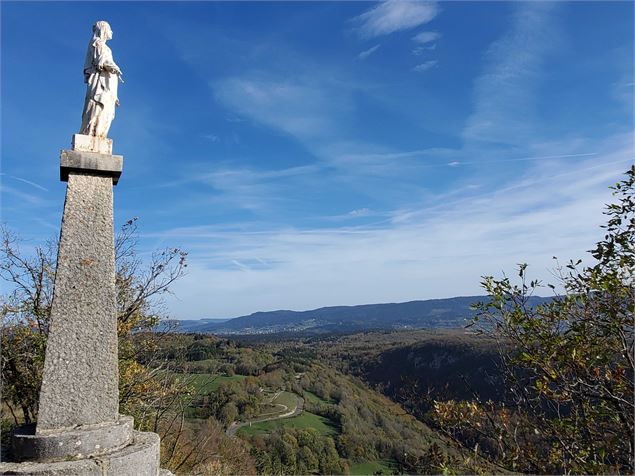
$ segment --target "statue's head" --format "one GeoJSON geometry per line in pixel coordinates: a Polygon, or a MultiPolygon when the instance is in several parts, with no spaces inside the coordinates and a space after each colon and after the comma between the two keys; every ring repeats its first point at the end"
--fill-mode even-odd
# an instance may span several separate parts
{"type": "Polygon", "coordinates": [[[112,39],[112,31],[110,26],[108,22],[104,21],[97,21],[93,26],[93,38],[98,38],[104,41],[112,39]]]}

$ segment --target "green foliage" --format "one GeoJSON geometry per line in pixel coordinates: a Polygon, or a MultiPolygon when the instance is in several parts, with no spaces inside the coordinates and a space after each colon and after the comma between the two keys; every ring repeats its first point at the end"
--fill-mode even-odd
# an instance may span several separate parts
{"type": "MultiPolygon", "coordinates": [[[[302,342],[259,343],[250,347],[243,343],[222,341],[213,337],[179,335],[165,341],[166,347],[162,350],[168,355],[180,355],[186,360],[190,354],[175,349],[188,349],[195,339],[208,345],[225,342],[212,358],[202,361],[221,369],[228,363],[250,360],[259,362],[258,376],[234,376],[181,373],[179,379],[191,379],[200,394],[192,400],[187,414],[193,423],[209,417],[219,419],[226,428],[233,422],[253,422],[240,428],[237,433],[240,439],[248,442],[260,473],[268,474],[342,473],[348,471],[348,465],[382,460],[394,461],[394,471],[417,473],[437,473],[450,461],[461,467],[455,450],[425,425],[405,413],[402,408],[373,391],[360,381],[343,374],[316,358],[317,353],[304,351],[302,342]],[[260,418],[270,418],[296,407],[299,397],[305,397],[304,410],[296,417],[256,422],[260,418]],[[311,438],[319,440],[308,443],[311,438]]],[[[189,369],[189,363],[185,360],[182,370],[189,369]]]]}
{"type": "Polygon", "coordinates": [[[397,471],[395,461],[380,460],[371,462],[357,463],[350,466],[350,475],[390,475],[397,471]]]}
{"type": "Polygon", "coordinates": [[[21,422],[30,423],[36,420],[40,388],[53,292],[53,282],[56,264],[55,260],[56,242],[49,242],[43,247],[37,247],[31,257],[26,255],[20,250],[18,238],[6,228],[2,228],[2,241],[0,249],[0,278],[7,282],[11,289],[8,295],[3,296],[1,313],[2,323],[2,379],[3,401],[9,410],[16,425],[21,422]]]}
{"type": "Polygon", "coordinates": [[[193,373],[174,373],[176,377],[185,381],[194,388],[195,392],[202,395],[215,391],[222,385],[234,382],[242,382],[247,376],[236,374],[230,377],[225,375],[217,374],[193,373]]]}
{"type": "Polygon", "coordinates": [[[230,425],[235,420],[238,415],[238,410],[236,406],[233,402],[228,402],[220,409],[219,419],[226,427],[230,425]]]}
{"type": "MultiPolygon", "coordinates": [[[[117,327],[119,339],[120,412],[134,416],[136,428],[160,433],[162,446],[162,465],[176,471],[189,471],[206,464],[215,453],[223,454],[226,468],[235,473],[253,471],[250,456],[246,453],[237,461],[222,444],[227,438],[216,422],[211,420],[199,426],[187,424],[184,420],[184,410],[190,403],[193,390],[187,382],[176,382],[170,369],[173,362],[160,352],[166,333],[154,331],[159,321],[157,310],[161,308],[161,297],[185,271],[185,254],[177,249],[166,249],[153,253],[144,266],[136,255],[136,219],[125,224],[115,240],[117,327]]],[[[11,426],[36,421],[38,400],[49,324],[58,244],[54,241],[43,247],[38,247],[30,254],[20,250],[16,237],[3,228],[0,246],[0,277],[7,282],[8,294],[2,298],[2,348],[3,416],[6,409],[12,416],[11,426]]],[[[2,420],[3,436],[7,434],[8,420],[2,420]]]]}
{"type": "Polygon", "coordinates": [[[571,263],[560,269],[561,284],[566,293],[541,306],[531,308],[527,300],[541,285],[536,281],[528,281],[526,264],[519,267],[520,284],[514,284],[508,279],[484,278],[483,285],[490,296],[490,301],[478,305],[477,325],[482,332],[495,338],[499,344],[505,377],[510,390],[506,405],[496,405],[492,402],[440,402],[436,408],[439,421],[454,437],[471,446],[478,444],[492,462],[508,470],[538,473],[630,473],[634,471],[634,405],[635,249],[635,165],[627,172],[627,178],[614,187],[619,203],[607,206],[608,221],[604,238],[591,253],[597,261],[595,265],[579,269],[580,262],[571,263]]]}
{"type": "Polygon", "coordinates": [[[273,432],[266,438],[256,438],[252,440],[253,446],[252,453],[256,459],[259,474],[343,474],[347,468],[346,462],[339,456],[333,438],[321,434],[313,429],[297,429],[283,428],[273,432]]]}

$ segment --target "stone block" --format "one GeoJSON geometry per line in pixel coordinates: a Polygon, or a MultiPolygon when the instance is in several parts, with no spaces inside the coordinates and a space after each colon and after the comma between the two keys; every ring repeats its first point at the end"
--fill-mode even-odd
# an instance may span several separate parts
{"type": "Polygon", "coordinates": [[[12,439],[12,458],[17,461],[36,461],[40,462],[61,461],[71,458],[85,458],[104,454],[124,447],[132,442],[133,428],[133,417],[121,415],[116,423],[85,426],[70,430],[52,432],[39,434],[35,434],[35,427],[22,428],[14,433],[12,439]]]}
{"type": "Polygon", "coordinates": [[[113,186],[117,184],[121,175],[123,166],[123,156],[102,154],[94,152],[87,152],[71,150],[62,150],[60,157],[60,179],[67,182],[70,173],[82,173],[105,177],[111,177],[113,186]]]}
{"type": "Polygon", "coordinates": [[[36,434],[44,434],[51,430],[72,429],[78,426],[118,421],[118,366],[113,217],[113,192],[112,179],[108,177],[69,173],[57,262],[57,268],[40,398],[36,434]]]}
{"type": "Polygon", "coordinates": [[[102,154],[112,155],[112,146],[113,142],[112,139],[86,135],[82,134],[74,134],[72,138],[72,149],[78,151],[94,152],[102,154]]]}
{"type": "Polygon", "coordinates": [[[157,434],[148,432],[135,432],[134,444],[112,454],[95,458],[101,463],[103,468],[107,468],[106,475],[111,476],[158,476],[160,468],[160,439],[157,434]]]}
{"type": "Polygon", "coordinates": [[[38,462],[16,463],[0,463],[0,475],[64,476],[158,476],[160,460],[160,441],[158,435],[151,433],[133,431],[133,441],[130,445],[111,453],[86,459],[42,463],[38,462]]]}

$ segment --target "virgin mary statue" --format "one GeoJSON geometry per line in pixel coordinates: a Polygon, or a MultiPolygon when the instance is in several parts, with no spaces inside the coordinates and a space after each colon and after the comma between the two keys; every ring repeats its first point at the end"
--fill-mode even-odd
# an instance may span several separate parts
{"type": "Polygon", "coordinates": [[[113,60],[112,52],[106,44],[107,40],[112,39],[112,31],[109,24],[105,21],[97,21],[93,27],[93,35],[88,46],[84,67],[84,80],[87,85],[87,89],[82,117],[81,134],[105,138],[108,133],[111,123],[115,115],[115,106],[119,105],[117,94],[118,82],[122,74],[120,69],[113,60]]]}

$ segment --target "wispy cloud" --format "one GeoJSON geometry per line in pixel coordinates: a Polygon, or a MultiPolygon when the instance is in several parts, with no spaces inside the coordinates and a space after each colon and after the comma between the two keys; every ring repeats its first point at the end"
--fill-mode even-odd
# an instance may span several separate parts
{"type": "Polygon", "coordinates": [[[220,137],[214,134],[208,133],[209,134],[204,134],[203,137],[204,138],[210,141],[215,143],[220,141],[220,137]]]}
{"type": "Polygon", "coordinates": [[[362,217],[370,215],[372,213],[370,209],[368,208],[362,208],[360,209],[355,209],[349,212],[348,214],[349,216],[358,217],[362,217]]]}
{"type": "Polygon", "coordinates": [[[292,135],[305,138],[318,137],[333,130],[335,126],[330,119],[348,107],[348,99],[339,87],[307,78],[297,77],[292,79],[275,76],[263,78],[256,74],[249,77],[240,77],[223,79],[212,83],[216,98],[227,107],[241,114],[252,118],[261,123],[281,129],[292,135]]]}
{"type": "Polygon", "coordinates": [[[557,45],[558,32],[554,25],[553,10],[558,7],[552,3],[538,2],[525,2],[517,5],[510,29],[504,36],[492,44],[485,55],[485,68],[480,77],[475,81],[474,110],[468,120],[463,133],[464,139],[468,141],[487,142],[503,144],[528,143],[535,132],[536,90],[542,79],[542,66],[545,55],[557,45]]]}
{"type": "Polygon", "coordinates": [[[43,191],[47,192],[50,191],[46,188],[32,181],[18,177],[12,176],[7,176],[13,179],[29,185],[43,191]]]}
{"type": "Polygon", "coordinates": [[[427,51],[435,50],[437,45],[434,42],[440,38],[441,34],[437,32],[433,31],[424,31],[414,36],[412,39],[417,45],[412,51],[413,55],[419,56],[423,54],[427,51]]]}
{"type": "MultiPolygon", "coordinates": [[[[191,252],[190,276],[175,289],[182,300],[173,308],[179,317],[227,317],[263,309],[316,307],[333,304],[353,304],[479,293],[480,275],[512,270],[517,262],[528,260],[541,278],[548,278],[552,254],[564,259],[582,257],[600,233],[602,204],[611,199],[606,186],[618,179],[632,157],[632,140],[613,137],[606,142],[572,136],[554,138],[536,131],[539,120],[533,109],[543,72],[543,58],[557,47],[557,26],[551,17],[554,7],[541,3],[514,4],[515,13],[507,31],[486,51],[480,76],[473,82],[472,111],[466,111],[464,129],[460,122],[449,145],[420,150],[417,141],[406,143],[376,138],[354,122],[359,113],[356,78],[347,81],[334,64],[310,65],[301,54],[284,54],[284,68],[277,64],[248,66],[210,83],[215,97],[228,113],[249,123],[289,135],[315,161],[308,170],[293,167],[269,170],[227,162],[203,173],[193,168],[187,175],[214,192],[212,200],[258,212],[276,206],[276,214],[239,215],[240,225],[181,227],[156,234],[181,243],[191,252]],[[294,207],[302,212],[302,221],[288,212],[294,207]],[[304,219],[312,212],[318,218],[309,222],[304,219]],[[200,296],[213,297],[201,304],[200,296]],[[310,208],[318,202],[326,206],[310,208]]],[[[437,14],[435,4],[390,1],[378,4],[355,19],[361,36],[373,38],[427,23],[437,14]],[[432,9],[425,20],[407,21],[405,10],[423,5],[432,9]]],[[[439,38],[427,30],[414,37],[409,45],[430,49],[439,38]]],[[[436,60],[424,58],[414,70],[424,73],[437,66],[436,60]]],[[[377,51],[377,44],[358,55],[361,60],[377,51]]]]}
{"type": "Polygon", "coordinates": [[[27,193],[2,183],[0,186],[0,193],[8,195],[20,200],[20,201],[29,203],[34,206],[42,206],[45,202],[42,198],[32,193],[27,193]]]}
{"type": "Polygon", "coordinates": [[[378,44],[374,46],[366,50],[365,50],[358,54],[358,59],[363,60],[367,58],[374,53],[379,49],[381,45],[379,44],[378,44]]]}
{"type": "Polygon", "coordinates": [[[412,54],[416,56],[420,56],[424,54],[427,51],[432,51],[436,49],[436,43],[432,44],[414,47],[412,51],[412,54]]]}
{"type": "Polygon", "coordinates": [[[193,263],[190,273],[175,289],[181,300],[172,304],[178,318],[229,317],[259,310],[286,308],[303,309],[328,305],[394,301],[480,293],[479,284],[482,275],[511,272],[519,261],[529,261],[533,277],[550,281],[551,257],[556,254],[562,261],[578,258],[590,259],[586,252],[601,235],[603,203],[611,201],[608,185],[619,179],[631,156],[630,140],[613,139],[615,150],[607,150],[578,164],[573,170],[568,162],[538,162],[515,180],[481,194],[468,194],[435,204],[394,211],[391,220],[371,225],[320,229],[270,228],[235,231],[202,228],[165,231],[172,237],[187,237],[193,263]],[[212,296],[203,303],[197,297],[212,296]],[[250,300],[240,299],[249,294],[250,300]]]}
{"type": "Polygon", "coordinates": [[[247,210],[257,213],[264,212],[269,212],[273,209],[281,207],[288,203],[297,192],[292,192],[307,186],[306,182],[321,172],[321,168],[317,165],[298,166],[280,169],[258,169],[251,167],[241,167],[230,164],[202,164],[198,163],[183,167],[182,176],[160,186],[173,188],[196,184],[200,188],[200,194],[194,202],[189,197],[185,203],[178,201],[178,206],[184,209],[193,206],[197,208],[204,204],[208,205],[212,204],[221,205],[228,209],[247,210]]]}
{"type": "Polygon", "coordinates": [[[436,67],[439,61],[435,60],[429,60],[416,66],[412,69],[417,72],[425,72],[436,67]]]}
{"type": "Polygon", "coordinates": [[[436,2],[432,1],[419,1],[387,0],[351,20],[358,25],[357,29],[361,37],[366,38],[370,38],[385,35],[399,31],[406,30],[425,24],[434,19],[438,12],[438,8],[436,2]]]}
{"type": "Polygon", "coordinates": [[[415,43],[422,44],[427,44],[437,40],[442,36],[438,32],[434,31],[424,31],[414,36],[412,39],[415,43]]]}

